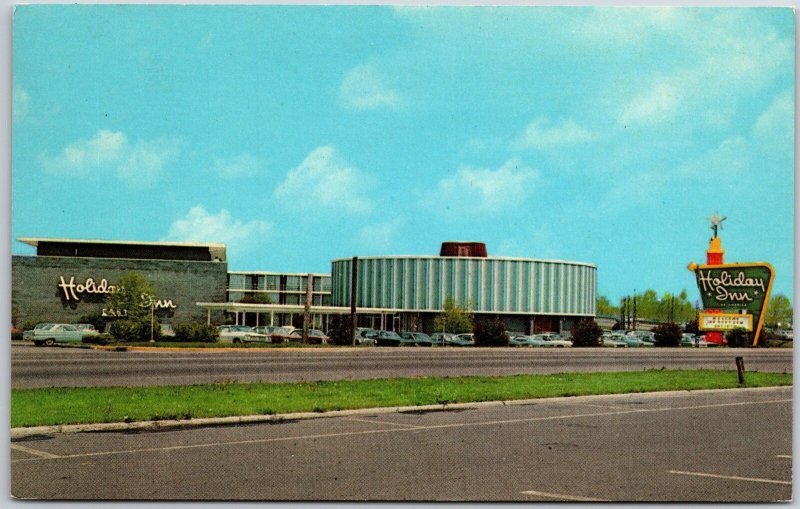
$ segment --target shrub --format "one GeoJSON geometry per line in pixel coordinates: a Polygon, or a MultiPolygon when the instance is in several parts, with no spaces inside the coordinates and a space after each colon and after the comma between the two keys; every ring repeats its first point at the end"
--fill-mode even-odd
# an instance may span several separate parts
{"type": "Polygon", "coordinates": [[[100,334],[94,334],[83,337],[81,341],[84,344],[89,344],[106,345],[110,343],[114,342],[114,337],[110,334],[102,333],[100,334]]]}
{"type": "Polygon", "coordinates": [[[22,323],[21,330],[24,331],[33,330],[37,324],[41,323],[45,323],[44,322],[43,320],[27,320],[22,323]]]}
{"type": "Polygon", "coordinates": [[[699,329],[699,323],[697,319],[694,319],[689,322],[686,325],[684,329],[685,334],[686,333],[699,334],[701,333],[699,329]]]}
{"type": "Polygon", "coordinates": [[[218,339],[218,330],[214,327],[201,322],[182,322],[174,325],[175,336],[169,339],[170,341],[183,342],[216,342],[218,339]]]}
{"type": "MultiPolygon", "coordinates": [[[[119,341],[129,342],[148,341],[151,339],[151,324],[149,320],[141,320],[129,318],[112,322],[110,329],[110,334],[119,341]]],[[[153,334],[153,339],[158,340],[160,337],[160,324],[155,320],[153,334]]]]}
{"type": "Polygon", "coordinates": [[[19,341],[23,340],[23,332],[12,332],[11,335],[11,340],[14,341],[19,341]]]}
{"type": "Polygon", "coordinates": [[[678,347],[680,344],[682,335],[681,328],[675,323],[670,322],[659,325],[652,329],[655,341],[655,346],[664,347],[678,347]]]}
{"type": "Polygon", "coordinates": [[[351,319],[350,315],[334,315],[330,317],[328,335],[330,337],[332,342],[337,345],[348,345],[352,344],[351,331],[351,319]]]}
{"type": "Polygon", "coordinates": [[[736,328],[729,331],[725,334],[725,338],[727,341],[729,347],[739,347],[748,346],[753,343],[749,333],[745,329],[741,328],[736,328]]]}
{"type": "Polygon", "coordinates": [[[474,326],[474,337],[476,346],[508,346],[509,340],[505,325],[503,321],[499,319],[492,319],[490,320],[481,320],[476,322],[474,326]]]}
{"type": "Polygon", "coordinates": [[[601,328],[593,318],[584,318],[572,329],[573,346],[578,347],[588,347],[601,346],[600,341],[603,332],[601,328]]]}

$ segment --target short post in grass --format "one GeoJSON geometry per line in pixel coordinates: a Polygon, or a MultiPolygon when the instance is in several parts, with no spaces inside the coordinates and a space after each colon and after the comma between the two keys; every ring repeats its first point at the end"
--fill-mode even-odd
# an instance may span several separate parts
{"type": "Polygon", "coordinates": [[[737,368],[738,377],[738,381],[740,385],[744,385],[745,383],[744,370],[744,366],[743,357],[737,356],[735,360],[737,368]]]}

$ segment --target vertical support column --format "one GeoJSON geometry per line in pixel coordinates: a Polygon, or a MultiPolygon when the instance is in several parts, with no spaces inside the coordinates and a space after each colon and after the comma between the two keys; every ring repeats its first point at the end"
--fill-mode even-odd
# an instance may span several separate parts
{"type": "Polygon", "coordinates": [[[355,330],[356,332],[356,311],[358,276],[358,258],[353,256],[351,266],[351,274],[350,297],[350,325],[351,343],[354,347],[356,343],[355,330]]]}
{"type": "MultiPolygon", "coordinates": [[[[721,244],[721,239],[717,236],[717,232],[715,228],[715,236],[711,239],[707,253],[707,265],[720,265],[724,264],[724,251],[721,244]]],[[[720,331],[706,331],[706,341],[713,343],[722,344],[723,342],[723,333],[720,331]]],[[[715,310],[709,309],[705,312],[714,313],[720,313],[720,310],[715,310]]]]}
{"type": "Polygon", "coordinates": [[[310,273],[307,276],[306,296],[305,300],[303,318],[303,343],[307,343],[308,337],[308,333],[310,326],[310,309],[312,297],[312,293],[313,277],[310,273]]]}

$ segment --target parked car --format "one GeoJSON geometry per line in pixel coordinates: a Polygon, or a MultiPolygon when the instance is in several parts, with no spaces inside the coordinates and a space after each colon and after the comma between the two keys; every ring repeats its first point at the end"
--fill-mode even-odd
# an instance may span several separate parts
{"type": "Polygon", "coordinates": [[[267,342],[267,337],[266,335],[255,332],[252,327],[240,325],[224,325],[218,327],[219,335],[219,342],[243,343],[246,342],[267,342]]]}
{"type": "Polygon", "coordinates": [[[51,327],[55,323],[40,323],[35,325],[34,329],[23,331],[23,340],[33,340],[34,336],[34,331],[43,329],[51,327]]]}
{"type": "Polygon", "coordinates": [[[449,339],[445,338],[445,343],[450,346],[475,346],[474,334],[470,333],[465,333],[463,334],[459,334],[449,338],[449,339]]]}
{"type": "Polygon", "coordinates": [[[51,346],[57,342],[76,343],[80,343],[83,337],[81,330],[75,324],[57,324],[50,323],[46,324],[38,324],[30,334],[26,337],[23,332],[23,338],[31,340],[37,346],[51,346]]]}
{"type": "Polygon", "coordinates": [[[422,346],[433,346],[433,341],[430,336],[424,333],[418,332],[401,332],[400,334],[401,338],[413,341],[415,345],[422,346]]]}
{"type": "Polygon", "coordinates": [[[560,335],[553,333],[546,334],[537,334],[533,336],[544,341],[544,346],[549,347],[573,347],[572,341],[564,339],[561,339],[560,335]]]}
{"type": "Polygon", "coordinates": [[[604,347],[628,347],[627,343],[617,338],[615,334],[609,333],[604,333],[601,337],[601,345],[604,347]]]}
{"type": "Polygon", "coordinates": [[[279,326],[258,326],[253,329],[255,333],[265,335],[270,343],[283,343],[295,338],[297,337],[292,337],[292,333],[288,328],[279,326]]]}
{"type": "Polygon", "coordinates": [[[651,344],[643,346],[650,346],[654,345],[655,341],[655,334],[650,331],[630,331],[627,335],[636,337],[647,343],[651,344]]]}
{"type": "Polygon", "coordinates": [[[357,345],[375,346],[376,342],[377,331],[372,328],[359,327],[361,328],[356,328],[355,339],[357,345]]]}
{"type": "Polygon", "coordinates": [[[440,346],[444,346],[449,341],[456,340],[456,335],[451,333],[446,333],[438,332],[430,335],[431,340],[433,345],[440,346]]]}
{"type": "Polygon", "coordinates": [[[173,337],[175,336],[175,332],[173,328],[172,324],[161,324],[160,328],[160,332],[161,336],[166,337],[173,337]]]}
{"type": "Polygon", "coordinates": [[[612,337],[617,340],[622,341],[626,343],[628,347],[640,347],[645,346],[645,342],[636,336],[625,334],[614,334],[612,337]]]}
{"type": "Polygon", "coordinates": [[[85,337],[99,334],[94,325],[84,323],[80,323],[75,325],[81,332],[82,336],[85,337]]]}
{"type": "Polygon", "coordinates": [[[530,335],[514,335],[513,337],[509,337],[509,346],[525,346],[534,347],[545,346],[546,341],[544,339],[530,335]]]}
{"type": "MultiPolygon", "coordinates": [[[[330,338],[323,332],[319,330],[315,329],[309,329],[307,335],[307,340],[308,344],[326,344],[330,343],[330,338]]],[[[302,331],[303,330],[299,329],[293,332],[300,336],[300,340],[302,340],[302,331]]]]}
{"type": "Polygon", "coordinates": [[[378,330],[375,338],[377,346],[391,346],[414,345],[417,343],[412,339],[404,338],[396,332],[390,331],[378,330]]]}

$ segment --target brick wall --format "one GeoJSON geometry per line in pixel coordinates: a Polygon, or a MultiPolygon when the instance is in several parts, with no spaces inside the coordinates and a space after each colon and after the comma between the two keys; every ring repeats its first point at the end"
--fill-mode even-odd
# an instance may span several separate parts
{"type": "MultiPolygon", "coordinates": [[[[224,302],[226,297],[227,277],[227,262],[217,262],[113,259],[39,256],[12,256],[12,278],[11,309],[12,323],[18,326],[27,320],[77,323],[80,316],[103,310],[105,295],[86,293],[77,295],[80,300],[67,299],[59,285],[62,275],[67,284],[73,276],[75,284],[84,284],[89,277],[98,284],[104,277],[112,286],[123,273],[134,271],[141,273],[154,287],[158,299],[170,299],[176,307],[170,310],[164,309],[156,311],[163,323],[174,323],[187,320],[207,320],[207,311],[195,305],[196,302],[224,302]]],[[[212,312],[212,323],[222,323],[222,312],[212,312]]]]}

